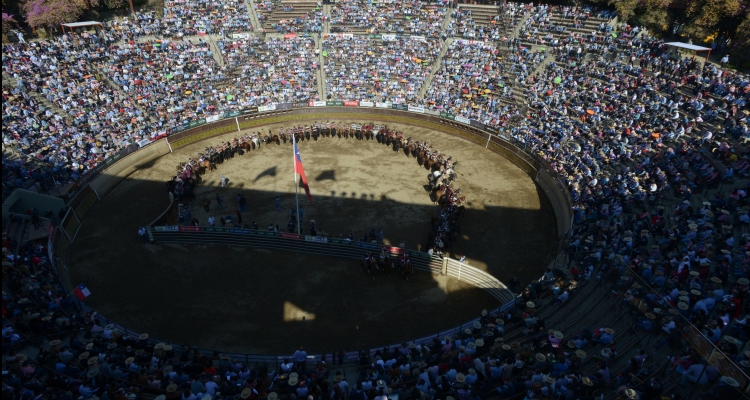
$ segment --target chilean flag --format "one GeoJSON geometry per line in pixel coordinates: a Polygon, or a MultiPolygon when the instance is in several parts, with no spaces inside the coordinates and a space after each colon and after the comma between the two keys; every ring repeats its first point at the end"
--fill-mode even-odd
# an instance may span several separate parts
{"type": "Polygon", "coordinates": [[[73,290],[73,294],[80,300],[84,300],[87,297],[91,295],[91,293],[87,287],[83,284],[81,284],[73,290]]]}
{"type": "Polygon", "coordinates": [[[294,160],[294,172],[300,175],[301,180],[304,186],[305,191],[308,197],[311,205],[312,203],[312,199],[311,195],[305,174],[300,155],[296,141],[294,144],[294,151],[295,155],[294,160]]]}

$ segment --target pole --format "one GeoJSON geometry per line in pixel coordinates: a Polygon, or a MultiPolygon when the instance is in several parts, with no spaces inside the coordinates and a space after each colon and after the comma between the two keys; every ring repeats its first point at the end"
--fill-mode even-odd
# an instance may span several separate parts
{"type": "Polygon", "coordinates": [[[293,143],[293,167],[295,187],[296,214],[298,235],[301,235],[301,228],[300,226],[301,222],[299,219],[299,213],[298,190],[298,186],[296,168],[296,140],[294,134],[292,135],[293,143]]]}
{"type": "Polygon", "coordinates": [[[134,10],[133,4],[132,0],[129,0],[129,4],[130,10],[131,15],[135,13],[134,10]]]}

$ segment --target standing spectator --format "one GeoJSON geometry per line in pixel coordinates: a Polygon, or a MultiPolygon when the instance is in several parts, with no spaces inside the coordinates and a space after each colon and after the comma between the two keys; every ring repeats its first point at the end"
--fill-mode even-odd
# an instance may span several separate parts
{"type": "Polygon", "coordinates": [[[138,231],[138,233],[142,240],[143,245],[144,244],[148,243],[148,236],[147,231],[145,227],[140,227],[138,231]]]}

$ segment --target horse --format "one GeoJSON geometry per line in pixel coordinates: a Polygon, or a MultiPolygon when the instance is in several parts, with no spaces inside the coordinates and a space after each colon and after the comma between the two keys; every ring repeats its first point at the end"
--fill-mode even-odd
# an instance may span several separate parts
{"type": "Polygon", "coordinates": [[[413,267],[409,259],[407,259],[402,265],[402,273],[406,280],[409,280],[409,278],[413,273],[413,267]]]}
{"type": "Polygon", "coordinates": [[[287,137],[285,133],[280,133],[280,138],[283,143],[286,144],[287,140],[287,137]]]}
{"type": "Polygon", "coordinates": [[[276,145],[280,145],[280,140],[278,135],[274,134],[275,135],[272,135],[270,139],[271,141],[272,142],[278,144],[276,145]]]}
{"type": "Polygon", "coordinates": [[[383,274],[387,276],[390,275],[393,265],[392,261],[390,257],[386,257],[386,258],[383,264],[383,274]]]}
{"type": "Polygon", "coordinates": [[[368,252],[362,257],[360,264],[361,271],[364,272],[368,273],[374,276],[372,276],[374,281],[375,280],[372,267],[373,267],[372,255],[368,252]]]}

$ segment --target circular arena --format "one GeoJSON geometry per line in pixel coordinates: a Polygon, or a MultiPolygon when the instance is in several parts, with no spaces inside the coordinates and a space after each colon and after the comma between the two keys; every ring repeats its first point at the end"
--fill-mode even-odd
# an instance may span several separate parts
{"type": "MultiPolygon", "coordinates": [[[[153,400],[291,399],[418,400],[645,398],[746,398],[750,390],[750,334],[747,314],[750,283],[748,75],[728,67],[725,45],[716,45],[717,62],[695,59],[702,46],[667,41],[610,10],[597,5],[469,4],[446,2],[344,0],[320,3],[301,0],[174,2],[100,22],[63,23],[63,34],[31,41],[21,25],[7,44],[14,16],[3,14],[3,396],[9,398],[153,400]]],[[[28,12],[26,24],[49,32],[58,29],[28,12]]]]}
{"type": "MultiPolygon", "coordinates": [[[[167,207],[163,181],[174,174],[174,165],[209,147],[243,134],[234,132],[190,144],[148,163],[136,165],[136,171],[89,211],[85,220],[109,220],[107,224],[84,224],[76,239],[84,248],[71,247],[70,265],[73,281],[89,282],[89,289],[108,293],[88,305],[121,324],[157,337],[235,352],[283,354],[304,328],[308,351],[327,352],[396,343],[449,329],[466,322],[466,308],[478,311],[500,307],[496,299],[454,279],[417,273],[410,281],[399,274],[363,273],[359,261],[221,245],[210,246],[175,243],[147,245],[147,252],[132,233],[167,207]],[[205,312],[207,297],[189,296],[156,314],[152,305],[168,292],[162,283],[178,271],[186,280],[172,291],[197,294],[206,290],[207,278],[218,280],[209,286],[235,293],[232,301],[218,295],[208,309],[221,309],[226,316],[223,323],[215,311],[205,312]],[[121,302],[132,285],[154,295],[143,299],[140,306],[132,300],[121,302]],[[116,250],[97,252],[113,241],[121,243],[116,250]],[[406,324],[396,332],[387,327],[389,321],[406,324]],[[153,198],[150,205],[124,199],[153,198]],[[207,326],[202,334],[190,330],[194,325],[207,326]],[[189,276],[199,277],[191,287],[189,276]],[[255,344],[246,343],[249,334],[255,344]],[[346,340],[338,335],[347,331],[346,340]]],[[[309,234],[309,221],[316,221],[318,237],[345,237],[350,231],[357,242],[373,229],[384,230],[382,244],[424,251],[435,246],[429,241],[431,221],[441,210],[425,187],[429,171],[414,157],[376,140],[324,136],[297,144],[305,163],[313,197],[312,205],[303,194],[304,232],[309,234]]],[[[546,261],[557,243],[554,213],[546,197],[527,174],[501,156],[461,138],[417,126],[414,120],[412,125],[390,123],[389,127],[444,151],[460,163],[455,167],[462,192],[469,196],[456,243],[448,251],[455,257],[465,253],[469,264],[499,277],[510,276],[526,282],[541,275],[546,261]],[[532,249],[544,249],[531,257],[532,249]]],[[[291,210],[296,210],[291,158],[292,143],[268,143],[219,163],[216,170],[204,172],[190,204],[192,217],[206,227],[208,217],[237,216],[239,194],[247,198],[247,212],[241,212],[242,223],[233,221],[230,226],[269,229],[295,234],[287,229],[291,210]],[[225,200],[221,210],[216,203],[216,194],[225,200]],[[219,183],[222,175],[230,181],[225,187],[219,183]],[[207,212],[202,199],[212,200],[207,212]]],[[[254,131],[276,132],[287,124],[264,124],[262,118],[254,131]]],[[[296,125],[314,125],[314,119],[290,115],[296,125]]],[[[383,118],[360,110],[357,118],[383,118]]],[[[328,111],[314,118],[335,114],[328,111]]]]}

